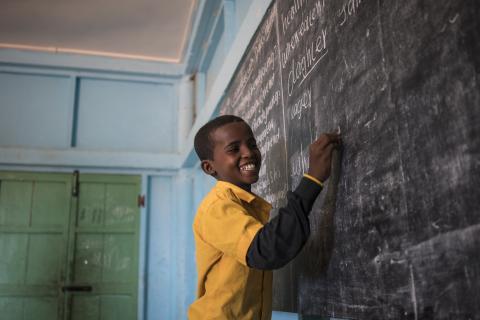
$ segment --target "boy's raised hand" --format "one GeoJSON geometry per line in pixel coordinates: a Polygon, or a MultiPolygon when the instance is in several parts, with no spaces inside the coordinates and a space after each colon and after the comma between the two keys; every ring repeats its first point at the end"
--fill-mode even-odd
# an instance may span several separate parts
{"type": "Polygon", "coordinates": [[[309,150],[309,167],[308,174],[316,178],[322,182],[324,182],[330,175],[331,168],[332,150],[340,145],[341,141],[340,135],[336,133],[322,133],[319,138],[310,145],[309,150]]]}

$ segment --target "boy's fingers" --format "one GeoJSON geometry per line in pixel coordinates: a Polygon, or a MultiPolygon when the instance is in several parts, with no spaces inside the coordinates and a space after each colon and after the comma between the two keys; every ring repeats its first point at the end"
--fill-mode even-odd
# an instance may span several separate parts
{"type": "Polygon", "coordinates": [[[321,135],[315,142],[321,142],[326,140],[328,141],[333,140],[331,141],[336,141],[341,139],[341,136],[339,134],[333,133],[325,133],[321,135]]]}
{"type": "Polygon", "coordinates": [[[339,135],[335,134],[323,134],[313,143],[312,144],[321,148],[322,149],[323,149],[329,144],[333,143],[337,144],[341,142],[341,139],[339,135]]]}
{"type": "Polygon", "coordinates": [[[325,135],[329,138],[330,141],[335,141],[337,142],[341,140],[341,136],[338,134],[334,133],[330,133],[325,135]]]}
{"type": "Polygon", "coordinates": [[[338,144],[333,142],[331,143],[329,143],[324,149],[327,154],[331,154],[332,150],[338,146],[338,144]]]}

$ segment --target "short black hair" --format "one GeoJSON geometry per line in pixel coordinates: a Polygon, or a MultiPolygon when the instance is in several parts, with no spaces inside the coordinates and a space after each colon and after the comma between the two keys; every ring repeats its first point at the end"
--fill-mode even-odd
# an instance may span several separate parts
{"type": "Polygon", "coordinates": [[[214,145],[210,135],[214,131],[219,128],[227,124],[235,122],[246,122],[241,118],[234,115],[223,115],[215,118],[211,120],[201,127],[196,134],[194,140],[194,145],[195,151],[200,160],[213,160],[213,155],[214,145]]]}

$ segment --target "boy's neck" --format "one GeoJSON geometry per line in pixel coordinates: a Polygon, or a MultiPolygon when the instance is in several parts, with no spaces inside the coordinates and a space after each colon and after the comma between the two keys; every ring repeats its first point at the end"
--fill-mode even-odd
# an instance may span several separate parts
{"type": "Polygon", "coordinates": [[[227,181],[222,180],[218,180],[216,181],[221,181],[229,183],[234,185],[248,192],[254,194],[251,191],[251,185],[247,184],[249,185],[240,185],[232,183],[227,181]]]}

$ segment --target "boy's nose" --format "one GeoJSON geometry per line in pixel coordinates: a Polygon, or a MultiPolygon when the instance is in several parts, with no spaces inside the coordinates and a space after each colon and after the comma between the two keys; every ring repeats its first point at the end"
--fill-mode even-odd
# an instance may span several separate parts
{"type": "Polygon", "coordinates": [[[253,155],[253,151],[250,147],[246,146],[243,146],[241,150],[241,153],[242,157],[251,157],[253,155]]]}

